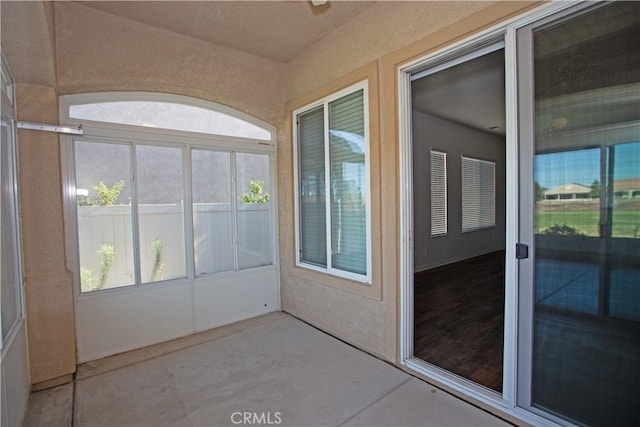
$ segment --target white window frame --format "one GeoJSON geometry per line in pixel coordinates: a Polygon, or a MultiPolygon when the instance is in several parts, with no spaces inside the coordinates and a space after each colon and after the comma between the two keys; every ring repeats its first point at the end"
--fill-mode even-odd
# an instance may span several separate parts
{"type": "Polygon", "coordinates": [[[295,236],[296,266],[369,285],[372,283],[371,213],[370,147],[369,110],[368,85],[368,79],[360,82],[343,89],[293,111],[292,115],[294,160],[294,193],[295,215],[295,236]],[[363,90],[365,143],[365,179],[367,186],[365,193],[366,205],[366,259],[367,273],[363,275],[334,268],[331,264],[331,217],[330,188],[331,182],[330,178],[329,131],[329,103],[360,90],[363,90]],[[299,141],[297,121],[298,116],[319,107],[323,107],[324,115],[325,182],[326,208],[327,267],[319,266],[305,262],[301,258],[300,202],[299,185],[299,141]]]}
{"type": "MultiPolygon", "coordinates": [[[[63,176],[63,194],[65,206],[66,253],[69,270],[74,271],[74,286],[78,299],[94,298],[98,296],[169,286],[182,286],[207,277],[222,277],[262,269],[278,269],[277,210],[276,165],[276,130],[274,126],[239,111],[211,102],[178,95],[144,92],[108,92],[65,95],[59,98],[59,112],[61,123],[81,127],[85,135],[79,137],[61,136],[61,153],[63,176]],[[81,292],[76,203],[74,144],[75,140],[110,143],[125,142],[134,146],[147,145],[162,147],[177,147],[182,149],[183,168],[182,172],[185,192],[184,203],[184,230],[186,273],[185,277],[149,283],[136,279],[135,284],[88,292],[81,292]],[[199,149],[230,152],[233,160],[236,153],[249,153],[269,155],[270,213],[271,253],[273,262],[269,265],[243,269],[237,268],[237,262],[235,270],[196,275],[195,268],[193,225],[193,210],[191,192],[191,149],[199,149]],[[216,111],[248,122],[269,131],[270,139],[264,140],[131,125],[75,119],[69,117],[69,108],[73,105],[120,101],[133,101],[137,100],[189,105],[216,111]]],[[[134,263],[140,262],[136,257],[134,263]]]]}
{"type": "MultiPolygon", "coordinates": [[[[15,252],[15,259],[13,283],[16,308],[16,316],[6,334],[2,334],[0,318],[0,347],[3,363],[5,357],[25,320],[23,263],[21,237],[20,209],[17,153],[17,138],[15,110],[16,106],[15,91],[15,81],[3,51],[0,56],[3,85],[0,91],[0,100],[3,126],[7,126],[7,130],[10,136],[8,151],[8,170],[11,186],[10,193],[10,213],[9,224],[4,224],[9,226],[10,244],[15,252]]],[[[0,163],[0,173],[2,167],[0,163]]]]}

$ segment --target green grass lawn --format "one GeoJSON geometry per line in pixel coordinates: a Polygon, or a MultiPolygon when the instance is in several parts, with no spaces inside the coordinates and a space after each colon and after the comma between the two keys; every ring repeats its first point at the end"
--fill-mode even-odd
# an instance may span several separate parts
{"type": "MultiPolygon", "coordinates": [[[[580,233],[590,236],[598,236],[599,211],[537,211],[535,221],[536,233],[541,233],[548,228],[554,225],[567,225],[575,229],[580,233]]],[[[614,237],[623,237],[640,238],[640,211],[636,210],[630,211],[614,211],[613,216],[613,229],[612,233],[614,237]]]]}

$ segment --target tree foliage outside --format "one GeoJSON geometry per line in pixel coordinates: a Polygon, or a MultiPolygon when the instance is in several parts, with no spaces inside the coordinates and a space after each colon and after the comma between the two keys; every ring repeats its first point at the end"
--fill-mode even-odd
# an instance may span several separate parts
{"type": "Polygon", "coordinates": [[[540,201],[545,199],[545,192],[547,189],[546,187],[542,187],[538,182],[535,182],[535,189],[536,201],[540,201]]]}
{"type": "Polygon", "coordinates": [[[242,203],[249,204],[264,204],[269,202],[270,198],[270,194],[263,191],[264,181],[260,180],[250,180],[249,185],[249,191],[241,195],[240,199],[242,203]]]}
{"type": "Polygon", "coordinates": [[[152,268],[151,279],[149,280],[154,281],[158,280],[160,274],[163,266],[162,262],[162,258],[163,242],[159,237],[152,242],[152,250],[154,254],[154,260],[152,268]]]}
{"type": "Polygon", "coordinates": [[[83,291],[92,291],[101,289],[105,286],[109,272],[111,269],[116,256],[116,248],[111,244],[107,243],[103,243],[98,252],[101,258],[101,270],[98,278],[96,278],[94,271],[87,267],[81,267],[80,276],[81,274],[81,287],[83,291]]]}
{"type": "Polygon", "coordinates": [[[591,190],[589,196],[591,198],[600,198],[601,192],[601,186],[599,181],[598,180],[594,180],[590,187],[591,190]]]}
{"type": "Polygon", "coordinates": [[[84,200],[77,202],[81,206],[110,206],[115,204],[124,188],[125,184],[123,180],[120,180],[113,184],[113,186],[109,187],[102,181],[99,182],[97,186],[92,186],[92,187],[96,194],[94,198],[87,196],[84,200]]]}

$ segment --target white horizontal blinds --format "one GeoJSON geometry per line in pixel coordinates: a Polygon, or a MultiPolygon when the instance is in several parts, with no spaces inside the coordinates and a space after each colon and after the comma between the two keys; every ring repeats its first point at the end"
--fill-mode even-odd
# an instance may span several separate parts
{"type": "Polygon", "coordinates": [[[447,180],[446,153],[438,151],[430,150],[430,176],[431,208],[431,236],[441,236],[446,235],[448,230],[447,211],[447,180]]]}
{"type": "Polygon", "coordinates": [[[313,110],[300,114],[297,118],[298,122],[299,186],[299,226],[300,234],[299,239],[300,261],[323,267],[327,267],[326,216],[325,197],[326,191],[325,168],[324,119],[324,107],[319,107],[313,110]]]}
{"type": "Polygon", "coordinates": [[[367,273],[366,209],[367,192],[364,107],[364,92],[362,89],[329,103],[330,172],[331,176],[331,233],[332,267],[338,269],[364,275],[367,273]]]}
{"type": "Polygon", "coordinates": [[[462,231],[467,232],[495,226],[495,162],[483,160],[462,156],[462,231]]]}

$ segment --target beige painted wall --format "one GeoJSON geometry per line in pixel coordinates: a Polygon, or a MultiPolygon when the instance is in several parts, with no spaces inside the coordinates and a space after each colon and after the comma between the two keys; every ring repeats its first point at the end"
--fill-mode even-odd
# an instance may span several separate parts
{"type": "Polygon", "coordinates": [[[58,91],[60,95],[97,91],[154,91],[191,96],[216,102],[242,111],[275,125],[282,120],[285,91],[285,65],[259,57],[197,40],[164,30],[121,18],[71,2],[60,2],[55,4],[55,12],[58,71],[58,91]]]}
{"type": "Polygon", "coordinates": [[[53,36],[53,2],[8,2],[4,1],[0,3],[1,39],[2,49],[18,82],[52,87],[56,86],[55,63],[55,50],[53,36]]]}
{"type": "Polygon", "coordinates": [[[391,361],[399,361],[398,343],[399,321],[398,315],[400,272],[399,265],[399,187],[397,117],[397,74],[398,65],[452,43],[532,7],[532,3],[520,2],[379,2],[356,17],[352,22],[311,46],[288,64],[287,95],[287,119],[284,139],[280,143],[278,154],[280,201],[280,232],[281,286],[283,309],[357,346],[391,361]],[[293,162],[291,111],[311,98],[327,95],[347,76],[359,67],[372,62],[377,63],[378,73],[372,107],[377,110],[380,120],[372,124],[371,133],[379,135],[379,143],[372,143],[372,228],[380,237],[373,239],[373,254],[379,254],[381,272],[372,285],[381,289],[380,298],[375,298],[352,284],[337,278],[314,279],[303,269],[295,267],[294,239],[293,162]]]}
{"type": "MultiPolygon", "coordinates": [[[[65,256],[58,135],[51,133],[27,130],[18,130],[18,156],[24,275],[31,378],[33,385],[75,372],[75,344],[72,275],[65,267],[65,256]]],[[[52,87],[18,83],[16,96],[17,100],[18,119],[39,123],[56,123],[58,98],[52,87]]]]}

